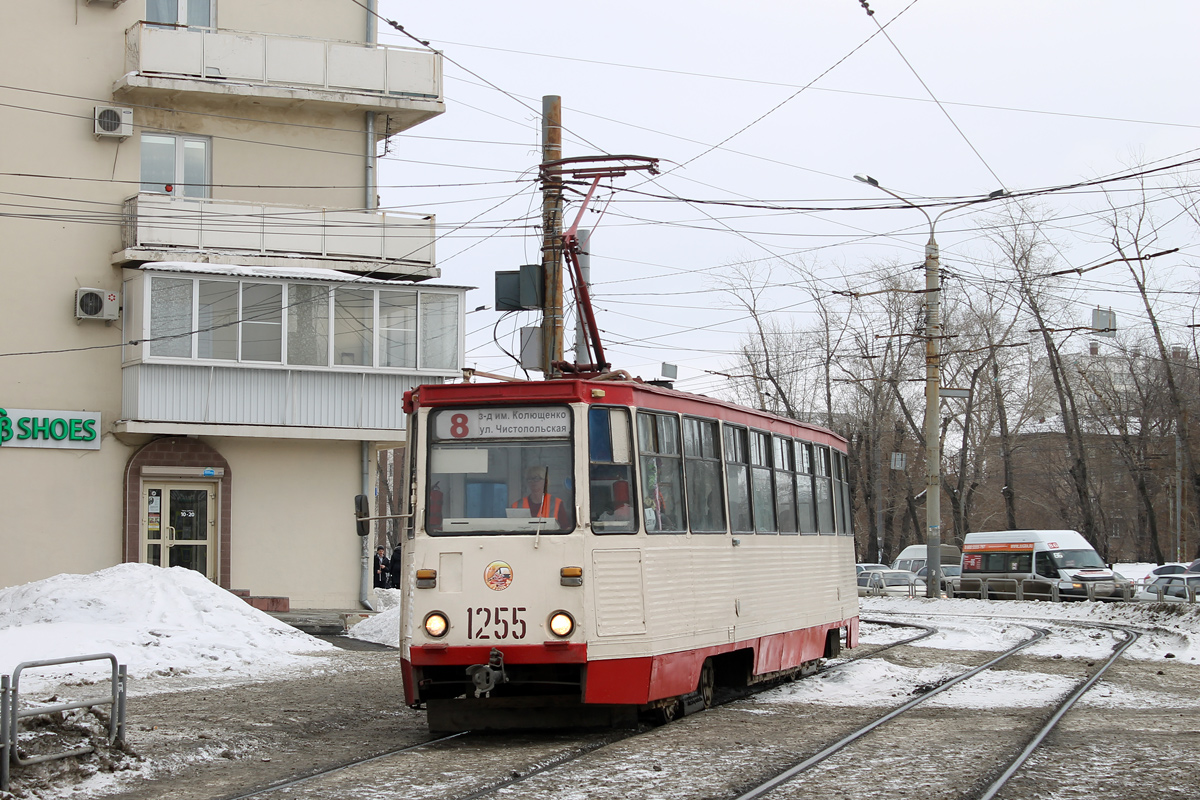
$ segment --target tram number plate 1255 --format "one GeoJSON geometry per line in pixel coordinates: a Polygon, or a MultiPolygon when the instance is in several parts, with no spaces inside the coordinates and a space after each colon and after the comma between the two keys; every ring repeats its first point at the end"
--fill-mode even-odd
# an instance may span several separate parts
{"type": "Polygon", "coordinates": [[[484,640],[491,639],[524,639],[527,632],[527,626],[520,613],[526,611],[526,607],[467,608],[468,628],[468,638],[484,640]]]}

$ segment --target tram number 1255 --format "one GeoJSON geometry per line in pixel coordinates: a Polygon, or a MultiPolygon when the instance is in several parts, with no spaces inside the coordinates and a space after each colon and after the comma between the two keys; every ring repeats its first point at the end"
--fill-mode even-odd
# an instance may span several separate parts
{"type": "Polygon", "coordinates": [[[525,607],[493,607],[467,608],[468,628],[468,638],[484,640],[489,639],[524,639],[527,632],[526,623],[519,613],[526,611],[525,607]]]}

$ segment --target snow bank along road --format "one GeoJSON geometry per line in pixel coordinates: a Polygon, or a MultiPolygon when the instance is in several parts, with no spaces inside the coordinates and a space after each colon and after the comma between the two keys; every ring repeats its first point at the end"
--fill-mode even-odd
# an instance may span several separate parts
{"type": "Polygon", "coordinates": [[[467,735],[430,742],[419,714],[396,706],[400,696],[391,652],[345,654],[352,671],[209,690],[148,696],[131,702],[131,740],[149,763],[135,770],[145,782],[107,786],[118,797],[438,798],[738,798],[863,797],[980,798],[1067,698],[1078,690],[1130,636],[1103,623],[1143,634],[1062,719],[996,798],[1192,798],[1200,781],[1193,755],[1200,740],[1200,682],[1191,644],[1195,624],[1175,610],[1133,606],[1122,623],[1111,618],[1118,611],[1072,608],[1069,613],[1048,605],[878,598],[865,601],[864,617],[935,627],[935,635],[902,645],[914,632],[864,624],[864,645],[831,670],[639,734],[467,735]],[[861,737],[855,733],[921,697],[921,701],[861,737]],[[810,759],[811,767],[773,786],[775,777],[810,759]],[[986,670],[948,686],[956,676],[995,660],[986,670]],[[845,739],[850,748],[812,759],[845,739]],[[1002,652],[1028,642],[1006,658],[1002,652]]]}

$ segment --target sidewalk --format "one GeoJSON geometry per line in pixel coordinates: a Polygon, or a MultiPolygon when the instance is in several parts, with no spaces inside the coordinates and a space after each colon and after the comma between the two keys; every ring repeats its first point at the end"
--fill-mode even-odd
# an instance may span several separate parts
{"type": "Polygon", "coordinates": [[[352,623],[359,621],[376,613],[360,609],[303,609],[284,612],[267,612],[273,617],[310,635],[333,636],[344,635],[352,623]]]}

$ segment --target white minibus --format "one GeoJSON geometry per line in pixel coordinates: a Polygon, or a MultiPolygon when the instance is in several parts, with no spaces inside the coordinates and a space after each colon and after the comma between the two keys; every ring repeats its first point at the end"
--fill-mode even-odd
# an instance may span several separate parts
{"type": "Polygon", "coordinates": [[[962,547],[962,580],[960,590],[966,596],[979,589],[979,579],[988,579],[990,594],[1004,596],[1015,593],[1015,587],[1010,591],[1013,582],[1022,582],[1022,594],[1044,599],[1051,595],[1051,585],[1056,583],[1060,596],[1079,599],[1090,597],[1107,598],[1115,593],[1114,575],[1100,556],[1080,533],[1068,530],[1014,530],[1010,531],[968,533],[962,547]]]}

